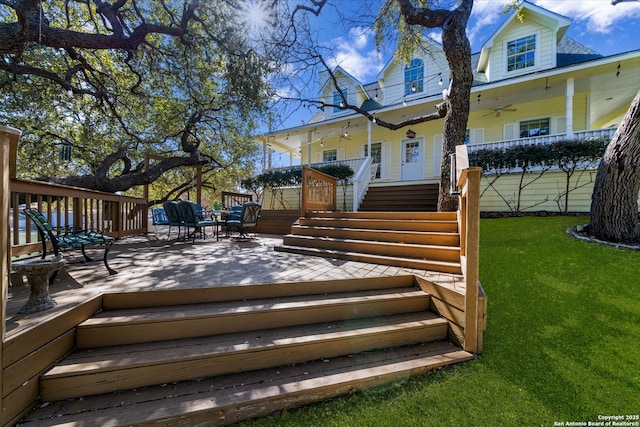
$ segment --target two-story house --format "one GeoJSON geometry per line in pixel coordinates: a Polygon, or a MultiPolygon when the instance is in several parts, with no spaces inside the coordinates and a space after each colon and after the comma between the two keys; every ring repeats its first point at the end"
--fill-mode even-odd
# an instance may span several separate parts
{"type": "MultiPolygon", "coordinates": [[[[470,150],[516,144],[541,144],[563,139],[598,137],[611,138],[640,87],[640,49],[605,57],[565,36],[571,23],[570,19],[525,1],[520,11],[521,19],[513,12],[472,57],[474,83],[471,91],[467,143],[470,150]]],[[[448,65],[440,46],[432,42],[430,52],[417,55],[408,63],[392,60],[382,69],[375,82],[363,84],[339,66],[333,71],[334,79],[326,72],[321,73],[319,99],[338,106],[321,109],[306,124],[273,133],[266,139],[272,149],[298,157],[303,165],[333,161],[350,161],[357,169],[360,164],[356,159],[372,157],[372,187],[414,184],[437,184],[440,173],[443,133],[443,120],[431,121],[391,131],[350,110],[340,108],[342,97],[377,117],[395,123],[434,111],[449,83],[448,65]]],[[[558,210],[559,180],[565,179],[551,173],[529,190],[530,204],[538,209],[558,210]]],[[[508,177],[501,180],[502,190],[483,192],[482,210],[510,210],[508,199],[513,196],[508,177]]],[[[588,211],[592,186],[582,184],[569,211],[588,211]]],[[[351,192],[347,205],[357,210],[360,202],[351,192]]]]}

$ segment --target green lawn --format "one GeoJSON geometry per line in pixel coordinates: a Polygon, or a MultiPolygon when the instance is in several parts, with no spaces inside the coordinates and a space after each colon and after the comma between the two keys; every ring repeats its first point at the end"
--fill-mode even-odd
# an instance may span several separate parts
{"type": "Polygon", "coordinates": [[[588,222],[585,217],[522,217],[501,219],[486,219],[481,221],[481,280],[488,297],[488,321],[483,354],[475,360],[380,389],[360,393],[246,423],[252,426],[551,426],[557,423],[598,421],[598,415],[640,415],[640,251],[626,251],[587,243],[570,238],[564,231],[571,226],[588,222]]]}

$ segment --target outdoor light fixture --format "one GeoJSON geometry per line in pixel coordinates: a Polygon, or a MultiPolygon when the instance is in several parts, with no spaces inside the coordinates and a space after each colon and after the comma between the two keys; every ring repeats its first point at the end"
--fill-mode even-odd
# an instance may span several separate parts
{"type": "Polygon", "coordinates": [[[416,137],[416,133],[410,129],[406,131],[406,134],[407,138],[412,139],[416,137]]]}
{"type": "Polygon", "coordinates": [[[412,84],[411,88],[411,92],[416,92],[417,90],[416,86],[414,85],[416,84],[412,84]]]}
{"type": "Polygon", "coordinates": [[[443,84],[443,80],[441,76],[438,83],[439,86],[442,86],[443,84]]]}

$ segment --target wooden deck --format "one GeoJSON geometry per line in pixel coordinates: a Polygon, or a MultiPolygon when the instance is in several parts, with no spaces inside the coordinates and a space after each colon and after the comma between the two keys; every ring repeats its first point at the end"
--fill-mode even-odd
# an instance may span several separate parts
{"type": "Polygon", "coordinates": [[[260,235],[246,243],[230,239],[178,242],[151,235],[125,239],[114,245],[109,262],[119,273],[111,277],[100,261],[82,264],[82,255],[72,258],[49,289],[58,306],[40,313],[22,314],[18,312],[28,298],[28,288],[16,274],[9,290],[4,357],[4,423],[39,426],[51,426],[69,422],[79,426],[94,426],[97,416],[105,426],[143,425],[180,419],[179,426],[221,417],[214,425],[222,425],[359,390],[473,358],[473,354],[458,347],[464,333],[464,278],[460,275],[275,251],[274,247],[282,244],[282,235],[260,235]],[[210,375],[236,384],[250,384],[247,396],[226,397],[227,386],[209,390],[209,398],[191,387],[210,375]],[[254,376],[271,367],[271,382],[284,375],[279,393],[252,382],[254,376]],[[122,418],[122,411],[108,401],[116,396],[123,399],[134,418],[122,418]],[[124,398],[131,389],[144,390],[144,398],[124,398]],[[180,392],[166,391],[164,384],[179,384],[180,392]],[[317,380],[306,377],[309,369],[319,373],[317,380]],[[324,365],[330,358],[337,367],[334,372],[324,365]],[[28,411],[38,402],[47,402],[39,409],[28,411]],[[82,408],[67,412],[80,401],[82,408]],[[395,348],[399,354],[383,350],[395,348]]]}
{"type": "Polygon", "coordinates": [[[82,256],[75,256],[49,289],[58,306],[45,312],[29,314],[18,314],[19,310],[27,300],[29,291],[28,286],[15,286],[21,280],[14,273],[7,301],[7,339],[34,325],[38,324],[61,311],[70,310],[78,304],[101,292],[174,289],[252,284],[361,278],[413,274],[458,291],[464,292],[464,281],[461,275],[432,272],[407,268],[308,256],[274,251],[274,247],[282,244],[282,235],[258,235],[256,239],[246,242],[239,242],[229,239],[216,240],[212,238],[186,242],[168,241],[161,231],[157,237],[152,233],[147,237],[130,237],[116,243],[110,253],[110,265],[120,273],[110,277],[99,259],[91,263],[73,263],[81,260],[82,256]]]}

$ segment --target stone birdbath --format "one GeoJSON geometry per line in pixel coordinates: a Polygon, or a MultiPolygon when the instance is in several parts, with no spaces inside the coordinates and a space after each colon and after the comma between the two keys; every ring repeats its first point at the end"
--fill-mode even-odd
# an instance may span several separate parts
{"type": "Polygon", "coordinates": [[[22,261],[12,263],[13,270],[20,274],[26,275],[30,288],[30,295],[28,301],[18,312],[24,314],[37,312],[49,309],[54,307],[58,304],[51,298],[49,291],[49,279],[54,272],[59,270],[67,263],[61,256],[49,259],[38,259],[22,261]]]}

